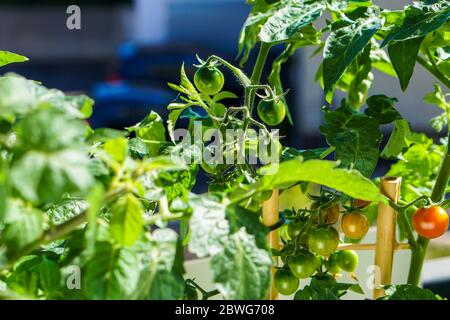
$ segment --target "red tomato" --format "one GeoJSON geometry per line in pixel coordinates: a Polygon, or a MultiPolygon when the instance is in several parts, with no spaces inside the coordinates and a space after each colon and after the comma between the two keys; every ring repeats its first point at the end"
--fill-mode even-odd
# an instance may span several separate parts
{"type": "Polygon", "coordinates": [[[437,238],[446,232],[448,228],[449,224],[449,218],[446,210],[441,207],[437,206],[432,206],[428,208],[419,208],[415,213],[412,220],[414,228],[420,236],[430,239],[437,238]]]}

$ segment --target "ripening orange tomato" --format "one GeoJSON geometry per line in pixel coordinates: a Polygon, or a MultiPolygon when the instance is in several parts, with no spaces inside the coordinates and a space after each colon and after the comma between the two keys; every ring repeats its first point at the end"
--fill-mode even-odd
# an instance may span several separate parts
{"type": "Polygon", "coordinates": [[[426,238],[431,239],[439,237],[443,234],[448,230],[449,222],[449,218],[446,210],[439,206],[432,206],[428,208],[420,208],[414,213],[412,221],[414,228],[419,235],[426,238]]]}
{"type": "Polygon", "coordinates": [[[341,222],[341,226],[342,230],[347,237],[351,239],[358,240],[363,238],[366,234],[368,232],[369,226],[368,220],[366,216],[362,214],[357,212],[352,212],[354,213],[345,214],[342,218],[341,222]]]}

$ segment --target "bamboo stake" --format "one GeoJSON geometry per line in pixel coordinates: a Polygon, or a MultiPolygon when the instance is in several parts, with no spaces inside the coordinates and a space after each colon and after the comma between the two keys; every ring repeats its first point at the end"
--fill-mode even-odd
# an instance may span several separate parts
{"type": "MultiPolygon", "coordinates": [[[[377,230],[375,256],[375,265],[379,268],[380,274],[380,283],[375,283],[374,295],[374,299],[384,296],[384,290],[379,285],[388,285],[391,283],[393,259],[393,255],[396,244],[396,238],[395,234],[396,226],[396,213],[394,209],[383,203],[380,203],[378,207],[377,230]]],[[[396,203],[399,200],[401,179],[400,177],[383,177],[380,182],[380,192],[396,203]]]]}
{"type": "MultiPolygon", "coordinates": [[[[338,250],[375,250],[376,248],[376,243],[348,243],[346,244],[340,244],[337,249],[338,250]]],[[[395,243],[394,246],[394,250],[408,250],[411,248],[409,243],[395,243]]]]}
{"type": "MultiPolygon", "coordinates": [[[[276,225],[279,221],[279,190],[273,190],[271,198],[263,203],[263,208],[262,206],[263,214],[263,224],[269,227],[276,225]]],[[[279,250],[279,239],[278,230],[274,230],[269,233],[268,238],[269,243],[270,247],[279,250]]],[[[276,300],[278,296],[278,293],[275,288],[274,285],[273,277],[276,269],[274,268],[272,270],[272,284],[269,295],[269,300],[276,300]]],[[[274,266],[278,266],[278,257],[274,257],[274,266]]]]}

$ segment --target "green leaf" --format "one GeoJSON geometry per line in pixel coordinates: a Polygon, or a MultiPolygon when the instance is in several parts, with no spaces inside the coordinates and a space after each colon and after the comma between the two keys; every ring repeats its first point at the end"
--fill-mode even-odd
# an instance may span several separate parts
{"type": "Polygon", "coordinates": [[[230,228],[230,232],[233,233],[237,232],[243,227],[245,228],[246,232],[254,236],[257,246],[262,249],[268,249],[268,245],[266,240],[269,229],[261,223],[260,219],[260,214],[251,211],[239,206],[228,206],[226,210],[226,219],[228,220],[230,228]]]}
{"type": "MultiPolygon", "coordinates": [[[[351,170],[340,168],[338,162],[323,160],[309,160],[303,162],[301,157],[280,163],[277,170],[275,165],[266,166],[260,169],[260,174],[263,175],[258,183],[249,188],[271,189],[283,186],[296,184],[301,181],[311,182],[331,188],[344,193],[354,198],[377,202],[382,198],[377,187],[368,179],[355,170],[351,170]],[[276,170],[276,174],[271,174],[276,170]]],[[[238,192],[242,195],[242,189],[238,192]]]]}
{"type": "Polygon", "coordinates": [[[21,55],[6,51],[0,51],[0,67],[13,63],[29,61],[27,60],[29,59],[21,55]]]}
{"type": "Polygon", "coordinates": [[[421,287],[408,284],[403,285],[388,286],[386,289],[386,296],[381,298],[383,300],[442,300],[442,298],[435,294],[431,290],[419,288],[421,287]]]}
{"type": "Polygon", "coordinates": [[[317,148],[313,149],[299,150],[289,147],[284,147],[282,153],[282,162],[296,158],[300,156],[306,161],[306,160],[317,159],[321,159],[322,154],[328,150],[328,148],[317,148]]]}
{"type": "Polygon", "coordinates": [[[225,217],[226,204],[217,202],[205,196],[192,196],[190,202],[193,212],[190,222],[190,232],[189,251],[201,258],[209,255],[213,255],[221,250],[221,241],[229,234],[229,224],[225,217]]]}
{"type": "Polygon", "coordinates": [[[146,143],[149,151],[150,156],[154,157],[159,155],[159,151],[162,145],[166,142],[165,133],[165,129],[163,121],[159,115],[155,112],[151,110],[151,113],[143,120],[137,124],[127,129],[131,132],[135,132],[136,136],[146,143]]]}
{"type": "Polygon", "coordinates": [[[232,235],[223,242],[223,250],[211,258],[211,265],[214,276],[214,281],[218,289],[225,299],[261,300],[265,298],[270,285],[272,260],[267,251],[257,248],[254,237],[248,234],[242,229],[232,235]]]}
{"type": "Polygon", "coordinates": [[[276,11],[279,6],[278,4],[271,8],[264,3],[263,5],[253,7],[242,28],[240,33],[239,40],[239,48],[238,57],[241,56],[240,65],[243,66],[247,61],[249,57],[251,51],[257,42],[259,33],[262,27],[269,17],[273,15],[276,11]]]}
{"type": "Polygon", "coordinates": [[[87,262],[82,271],[82,287],[85,297],[89,299],[100,300],[109,299],[107,300],[128,299],[133,298],[139,284],[139,277],[142,266],[136,254],[132,249],[126,248],[117,248],[110,243],[105,241],[98,241],[95,245],[95,252],[91,259],[87,262]]]}
{"type": "Polygon", "coordinates": [[[320,1],[311,3],[303,2],[290,2],[284,7],[279,10],[266,21],[260,30],[259,37],[262,42],[271,43],[285,41],[296,35],[299,30],[320,17],[320,16],[325,5],[320,1]]]}
{"type": "Polygon", "coordinates": [[[142,159],[149,156],[149,150],[147,146],[143,140],[138,138],[133,138],[128,141],[128,151],[132,158],[135,159],[142,159]]]}
{"type": "Polygon", "coordinates": [[[52,205],[46,212],[53,224],[59,224],[64,222],[78,215],[84,211],[88,208],[88,203],[84,200],[67,200],[58,204],[52,205]]]}
{"type": "Polygon", "coordinates": [[[410,125],[407,121],[403,119],[399,119],[394,122],[394,127],[390,137],[386,145],[381,153],[381,157],[388,159],[394,159],[398,158],[401,154],[405,152],[412,143],[411,138],[412,134],[410,129],[410,125]]]}
{"type": "Polygon", "coordinates": [[[385,95],[373,95],[367,99],[367,103],[368,107],[365,111],[365,114],[372,118],[376,119],[381,124],[388,124],[398,120],[403,119],[399,112],[394,108],[398,100],[395,98],[390,98],[385,95]]]}
{"type": "Polygon", "coordinates": [[[144,210],[140,201],[132,194],[128,194],[125,196],[120,198],[115,203],[111,209],[112,215],[110,229],[111,235],[120,245],[130,246],[134,244],[141,235],[143,227],[143,218],[144,210]]]}
{"type": "Polygon", "coordinates": [[[347,106],[345,105],[333,111],[327,111],[325,114],[325,124],[319,128],[324,133],[329,144],[336,147],[335,159],[341,161],[342,166],[359,170],[365,176],[370,177],[377,164],[379,152],[379,146],[381,141],[382,135],[379,128],[379,122],[375,119],[369,117],[362,113],[356,113],[347,106]]]}
{"type": "Polygon", "coordinates": [[[326,100],[331,103],[333,97],[335,85],[347,68],[357,56],[366,46],[377,31],[381,28],[380,19],[374,15],[369,17],[357,19],[355,22],[332,31],[326,41],[324,50],[323,73],[324,88],[326,100]]]}
{"type": "MultiPolygon", "coordinates": [[[[371,47],[369,44],[358,57],[354,61],[352,64],[356,64],[354,69],[355,73],[349,85],[348,92],[348,104],[355,109],[359,109],[363,105],[366,100],[368,92],[372,84],[373,80],[373,75],[371,71],[372,67],[370,56],[371,47]]],[[[347,71],[352,68],[348,67],[347,71]]]]}
{"type": "Polygon", "coordinates": [[[404,19],[398,21],[386,37],[382,43],[382,47],[388,43],[394,41],[402,41],[422,37],[435,30],[445,23],[450,16],[450,4],[444,0],[434,4],[424,4],[418,2],[406,7],[404,19]]]}
{"type": "Polygon", "coordinates": [[[0,78],[0,117],[9,120],[14,120],[15,117],[19,115],[23,115],[30,111],[36,107],[36,99],[32,93],[32,89],[28,80],[15,76],[5,76],[0,78]]]}
{"type": "Polygon", "coordinates": [[[13,260],[16,258],[20,257],[21,250],[36,240],[42,235],[44,228],[44,218],[42,212],[37,209],[27,207],[22,203],[18,201],[11,201],[8,201],[7,209],[4,220],[5,227],[1,234],[0,242],[7,246],[7,256],[13,260]]]}
{"type": "Polygon", "coordinates": [[[344,295],[350,290],[358,293],[363,294],[361,287],[357,284],[341,283],[337,283],[335,279],[328,278],[322,279],[315,277],[311,280],[310,284],[296,293],[294,299],[297,300],[337,300],[344,295]]]}
{"type": "Polygon", "coordinates": [[[42,257],[42,261],[39,265],[39,271],[41,284],[45,295],[47,299],[54,299],[60,297],[61,293],[61,275],[59,265],[55,262],[49,259],[45,255],[42,257]]]}
{"type": "Polygon", "coordinates": [[[125,138],[119,137],[121,138],[118,138],[107,140],[103,146],[103,148],[107,154],[111,157],[113,161],[120,163],[124,162],[127,156],[128,150],[128,140],[125,138]]]}
{"type": "Polygon", "coordinates": [[[372,43],[372,49],[370,55],[370,57],[372,62],[372,66],[378,70],[392,77],[397,77],[396,73],[394,69],[388,56],[384,50],[373,46],[373,40],[372,43]]]}
{"type": "Polygon", "coordinates": [[[171,300],[180,299],[184,293],[184,281],[182,276],[175,271],[178,266],[175,265],[177,252],[177,235],[172,229],[157,229],[152,234],[149,246],[144,253],[147,258],[144,258],[144,262],[147,262],[139,281],[140,284],[137,297],[145,299],[158,299],[171,300]]]}
{"type": "Polygon", "coordinates": [[[413,74],[417,56],[422,42],[424,38],[422,37],[391,43],[388,47],[388,50],[391,61],[397,75],[400,81],[401,90],[405,91],[413,74]]]}

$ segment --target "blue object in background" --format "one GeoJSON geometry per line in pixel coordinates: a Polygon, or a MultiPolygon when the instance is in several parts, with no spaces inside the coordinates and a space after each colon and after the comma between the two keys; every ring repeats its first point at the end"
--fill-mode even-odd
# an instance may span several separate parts
{"type": "Polygon", "coordinates": [[[144,87],[132,86],[122,81],[109,83],[100,83],[94,86],[92,93],[92,98],[96,101],[93,115],[90,120],[91,125],[95,128],[102,127],[122,128],[126,126],[130,126],[140,121],[152,110],[158,113],[165,119],[167,112],[166,106],[177,97],[173,92],[153,87],[144,87]]]}

